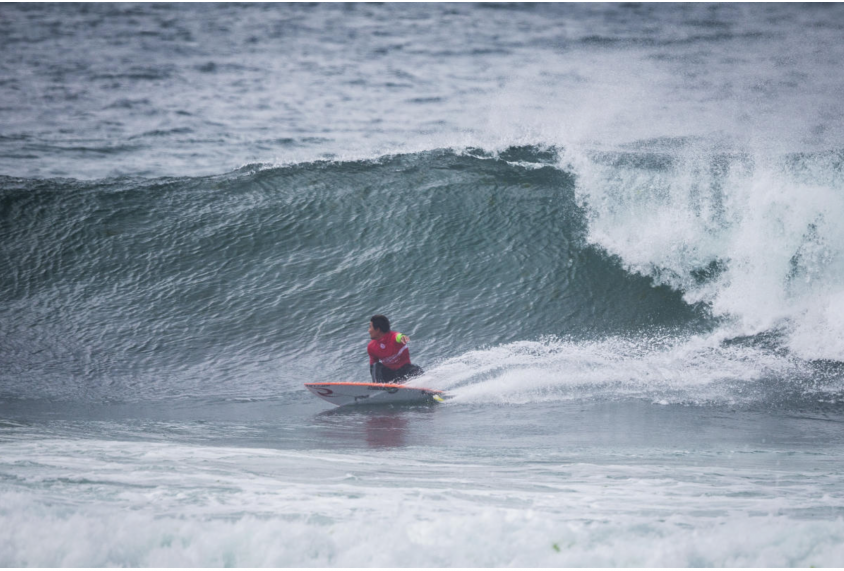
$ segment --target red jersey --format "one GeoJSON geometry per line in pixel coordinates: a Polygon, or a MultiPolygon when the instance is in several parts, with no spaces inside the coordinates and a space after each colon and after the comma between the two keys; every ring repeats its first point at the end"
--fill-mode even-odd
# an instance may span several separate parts
{"type": "Polygon", "coordinates": [[[408,347],[406,343],[401,342],[403,335],[394,331],[390,331],[384,335],[379,339],[370,341],[367,347],[367,351],[370,357],[370,366],[380,360],[383,365],[392,370],[397,370],[403,366],[410,364],[410,359],[408,347]]]}

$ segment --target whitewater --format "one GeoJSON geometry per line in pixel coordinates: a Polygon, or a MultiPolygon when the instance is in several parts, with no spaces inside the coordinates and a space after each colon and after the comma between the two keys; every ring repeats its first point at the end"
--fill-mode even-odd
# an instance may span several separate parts
{"type": "Polygon", "coordinates": [[[0,7],[0,519],[0,566],[840,566],[844,553],[844,229],[843,7],[836,5],[403,5],[4,5],[0,7]],[[367,380],[367,320],[381,312],[412,339],[411,357],[427,371],[419,383],[454,396],[439,406],[333,407],[306,392],[303,382],[367,380]]]}

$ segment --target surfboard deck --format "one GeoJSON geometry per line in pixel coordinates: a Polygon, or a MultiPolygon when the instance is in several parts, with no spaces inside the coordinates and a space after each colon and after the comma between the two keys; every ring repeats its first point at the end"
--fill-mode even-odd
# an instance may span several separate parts
{"type": "Polygon", "coordinates": [[[337,406],[341,406],[353,404],[407,404],[433,402],[442,402],[445,397],[443,391],[418,387],[407,386],[399,384],[380,383],[328,382],[326,383],[306,383],[305,387],[312,393],[326,401],[337,406]]]}

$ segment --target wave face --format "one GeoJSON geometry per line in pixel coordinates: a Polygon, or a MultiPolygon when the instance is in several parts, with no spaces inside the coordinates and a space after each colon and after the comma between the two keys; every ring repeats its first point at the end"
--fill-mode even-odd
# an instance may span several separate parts
{"type": "Polygon", "coordinates": [[[394,327],[418,339],[414,359],[434,368],[439,383],[471,398],[540,399],[602,396],[643,397],[659,401],[729,402],[773,398],[778,402],[819,392],[834,401],[841,388],[842,328],[835,316],[844,283],[837,216],[844,214],[838,186],[839,156],[788,157],[778,175],[746,156],[710,155],[707,165],[647,149],[578,157],[564,150],[514,147],[500,153],[435,151],[364,161],[307,163],[286,167],[250,167],[222,176],[151,180],[126,178],[96,181],[3,179],[3,355],[10,366],[2,373],[6,396],[129,401],[167,397],[268,397],[284,390],[295,392],[302,380],[365,378],[365,331],[369,316],[380,311],[394,318],[394,327]]]}
{"type": "Polygon", "coordinates": [[[684,303],[679,294],[630,273],[584,242],[584,215],[575,200],[573,175],[544,162],[554,156],[531,149],[514,149],[500,157],[434,152],[352,163],[316,163],[270,169],[248,168],[222,177],[145,180],[122,179],[97,182],[3,180],[3,322],[9,327],[2,350],[12,365],[4,381],[27,396],[49,393],[57,386],[66,396],[127,397],[191,392],[202,377],[202,391],[230,392],[258,363],[303,374],[318,363],[330,363],[322,374],[342,376],[361,364],[361,337],[372,314],[381,311],[395,318],[395,327],[420,338],[427,359],[455,357],[470,349],[548,335],[590,337],[635,331],[651,327],[698,328],[707,323],[702,310],[684,303]]]}

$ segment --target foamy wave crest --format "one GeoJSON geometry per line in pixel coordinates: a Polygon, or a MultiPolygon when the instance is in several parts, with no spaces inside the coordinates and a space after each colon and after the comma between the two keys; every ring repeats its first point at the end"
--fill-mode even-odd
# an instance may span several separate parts
{"type": "Polygon", "coordinates": [[[844,181],[841,152],[773,157],[703,148],[694,142],[681,140],[644,143],[629,152],[579,154],[569,150],[565,159],[577,172],[576,194],[588,213],[588,240],[620,259],[629,271],[640,273],[684,292],[687,302],[707,302],[716,316],[728,317],[731,334],[737,336],[776,331],[784,334],[784,344],[799,358],[844,361],[844,227],[838,222],[844,218],[844,181]]]}

